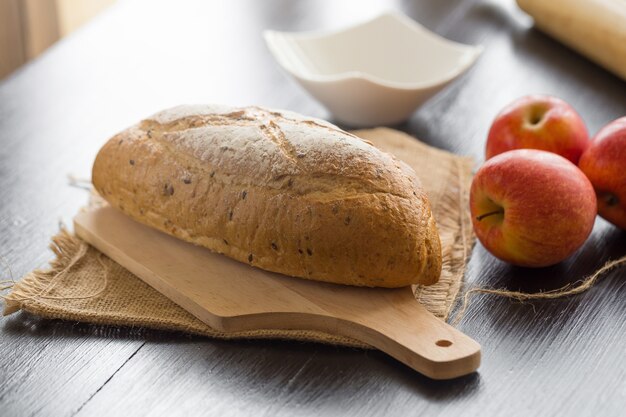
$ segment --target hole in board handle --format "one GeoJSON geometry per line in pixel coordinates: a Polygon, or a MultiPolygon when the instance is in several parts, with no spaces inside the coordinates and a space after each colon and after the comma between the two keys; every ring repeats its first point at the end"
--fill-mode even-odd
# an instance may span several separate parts
{"type": "Polygon", "coordinates": [[[448,340],[443,339],[435,342],[436,345],[442,347],[448,347],[452,345],[453,344],[452,342],[448,340]]]}

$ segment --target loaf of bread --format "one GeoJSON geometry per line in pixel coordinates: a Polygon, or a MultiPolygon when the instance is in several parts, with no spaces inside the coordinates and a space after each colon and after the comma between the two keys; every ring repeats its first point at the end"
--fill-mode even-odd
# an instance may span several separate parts
{"type": "Polygon", "coordinates": [[[114,136],[99,151],[93,167],[93,183],[98,192],[112,205],[138,221],[174,236],[259,268],[288,275],[321,281],[362,286],[398,287],[414,284],[432,284],[438,280],[441,269],[441,246],[427,197],[412,169],[402,162],[376,148],[369,143],[326,122],[285,111],[270,110],[258,107],[236,108],[208,106],[182,106],[163,111],[114,136]]]}

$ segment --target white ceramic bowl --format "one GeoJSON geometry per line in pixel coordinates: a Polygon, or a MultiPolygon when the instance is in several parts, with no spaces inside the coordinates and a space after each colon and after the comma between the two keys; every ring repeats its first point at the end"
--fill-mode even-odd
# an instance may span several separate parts
{"type": "Polygon", "coordinates": [[[264,36],[269,49],[280,65],[300,83],[309,93],[327,107],[338,121],[353,126],[366,126],[395,124],[407,119],[424,102],[466,71],[475,61],[482,51],[482,47],[465,45],[453,42],[434,34],[406,16],[395,12],[388,12],[362,24],[331,33],[294,33],[265,31],[264,36]]]}

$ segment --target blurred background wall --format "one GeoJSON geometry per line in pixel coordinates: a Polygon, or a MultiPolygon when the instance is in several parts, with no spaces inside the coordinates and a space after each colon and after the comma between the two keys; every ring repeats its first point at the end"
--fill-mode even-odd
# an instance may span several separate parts
{"type": "Polygon", "coordinates": [[[51,45],[97,15],[117,0],[0,0],[0,79],[4,78],[25,63],[39,55],[51,45]]]}

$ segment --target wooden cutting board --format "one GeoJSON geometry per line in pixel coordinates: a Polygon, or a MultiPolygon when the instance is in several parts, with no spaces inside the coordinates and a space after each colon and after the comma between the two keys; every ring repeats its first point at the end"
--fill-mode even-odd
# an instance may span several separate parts
{"type": "Polygon", "coordinates": [[[136,222],[109,205],[79,213],[74,220],[75,231],[77,235],[126,268],[209,326],[226,332],[259,329],[287,329],[316,330],[357,339],[381,350],[426,376],[436,379],[449,379],[474,372],[480,364],[480,345],[469,337],[435,317],[416,301],[410,287],[395,289],[373,289],[321,283],[263,271],[177,239],[136,222]]]}

